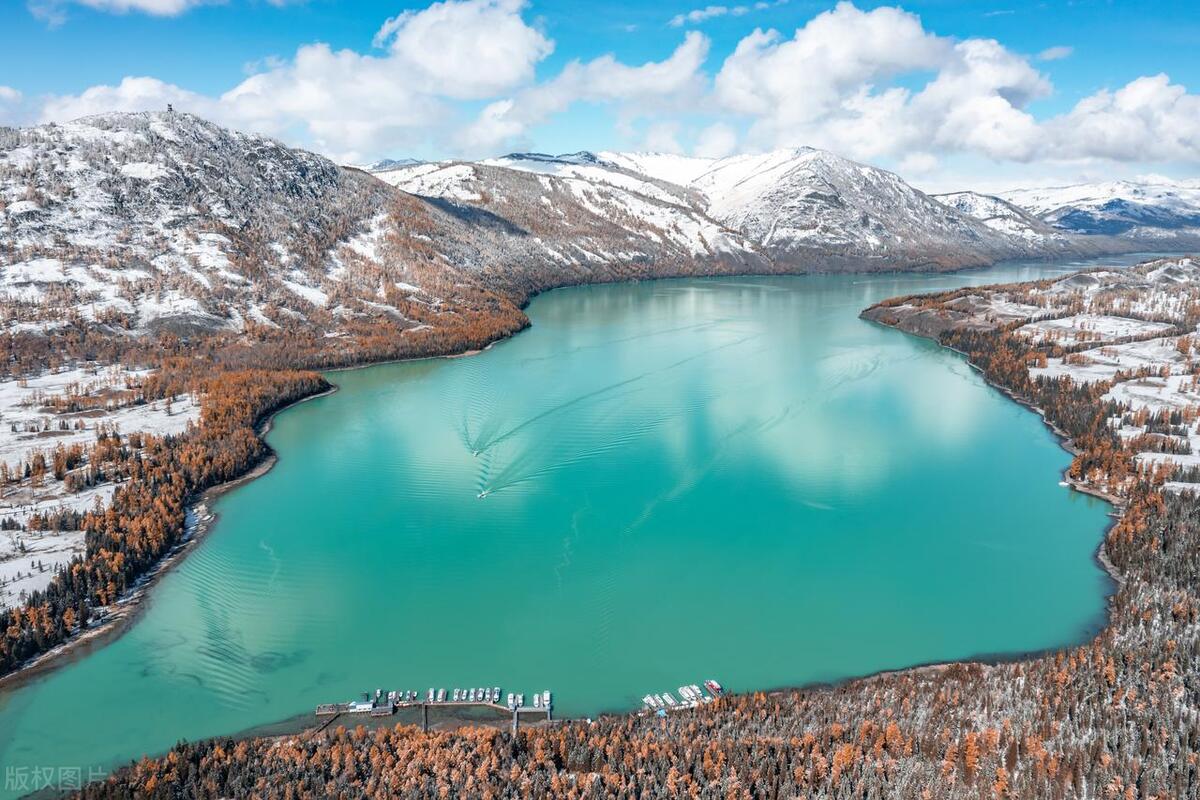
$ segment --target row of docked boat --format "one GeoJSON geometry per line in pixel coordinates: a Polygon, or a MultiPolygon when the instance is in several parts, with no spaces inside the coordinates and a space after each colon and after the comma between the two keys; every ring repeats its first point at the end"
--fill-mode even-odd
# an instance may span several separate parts
{"type": "MultiPolygon", "coordinates": [[[[526,694],[522,693],[507,693],[507,703],[503,703],[503,697],[500,686],[471,688],[429,688],[423,695],[413,690],[389,691],[385,693],[382,689],[376,689],[374,693],[364,692],[359,700],[342,703],[324,704],[317,706],[316,714],[320,716],[341,713],[369,713],[376,716],[391,714],[398,708],[411,705],[470,704],[506,705],[510,709],[525,709],[526,694]]],[[[532,694],[532,708],[549,712],[552,706],[552,693],[548,690],[532,694]]]]}
{"type": "Polygon", "coordinates": [[[678,687],[679,700],[669,692],[665,692],[658,694],[649,694],[643,697],[643,713],[653,713],[664,714],[669,711],[692,709],[704,704],[710,703],[725,692],[723,688],[716,680],[708,679],[703,682],[704,690],[698,684],[689,684],[678,687]]]}
{"type": "Polygon", "coordinates": [[[477,703],[500,704],[501,692],[500,686],[490,688],[483,687],[479,688],[461,689],[455,688],[448,694],[445,689],[429,690],[427,702],[432,703],[446,702],[446,697],[450,698],[449,702],[460,703],[477,703]]]}

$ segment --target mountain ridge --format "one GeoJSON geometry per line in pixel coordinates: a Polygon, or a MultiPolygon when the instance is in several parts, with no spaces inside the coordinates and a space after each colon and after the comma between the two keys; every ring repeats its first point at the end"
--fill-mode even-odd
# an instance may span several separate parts
{"type": "Polygon", "coordinates": [[[249,352],[261,341],[321,355],[313,364],[351,363],[366,350],[391,356],[453,349],[449,341],[483,342],[528,323],[518,308],[533,294],[556,286],[673,276],[890,269],[949,269],[1009,258],[1093,254],[1130,248],[1127,241],[1054,230],[1007,232],[931,198],[892,173],[809,147],[715,160],[661,154],[577,153],[558,155],[515,153],[481,162],[390,160],[374,171],[337,165],[325,158],[263,136],[232,131],[196,116],[168,111],[106,114],[28,128],[0,128],[0,328],[47,350],[86,335],[128,345],[165,332],[183,336],[221,337],[249,352]]]}

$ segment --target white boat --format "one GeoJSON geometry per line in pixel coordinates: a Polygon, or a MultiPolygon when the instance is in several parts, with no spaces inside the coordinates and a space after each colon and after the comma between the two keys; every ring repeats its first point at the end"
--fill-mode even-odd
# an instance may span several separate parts
{"type": "Polygon", "coordinates": [[[542,697],[542,702],[543,706],[549,708],[551,705],[551,692],[548,690],[544,690],[542,697]]]}
{"type": "Polygon", "coordinates": [[[501,690],[499,686],[493,687],[493,703],[499,704],[502,697],[501,690]]]}
{"type": "Polygon", "coordinates": [[[515,699],[514,694],[510,692],[507,696],[507,703],[510,708],[515,706],[515,699]]]}
{"type": "Polygon", "coordinates": [[[533,704],[535,708],[541,707],[541,695],[537,693],[534,693],[533,698],[533,704]]]}
{"type": "Polygon", "coordinates": [[[457,688],[455,688],[452,693],[453,701],[457,703],[460,699],[460,690],[457,688]]]}
{"type": "Polygon", "coordinates": [[[437,702],[441,703],[445,701],[446,697],[446,690],[443,688],[439,689],[436,697],[437,702]]]}

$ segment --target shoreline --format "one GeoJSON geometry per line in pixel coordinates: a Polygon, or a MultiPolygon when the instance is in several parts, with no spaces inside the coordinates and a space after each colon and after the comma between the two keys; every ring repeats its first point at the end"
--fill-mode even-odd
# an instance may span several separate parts
{"type": "MultiPolygon", "coordinates": [[[[1111,625],[1112,618],[1111,613],[1117,587],[1124,586],[1127,580],[1116,568],[1106,550],[1108,534],[1124,515],[1126,508],[1125,501],[1071,477],[1068,466],[1061,474],[1061,483],[1072,490],[1108,503],[1111,509],[1108,515],[1110,519],[1101,536],[1100,542],[1093,554],[1093,559],[1115,586],[1106,599],[1105,619],[1092,638],[1111,625]]],[[[1073,457],[1080,454],[1071,437],[1048,419],[1043,409],[1009,389],[991,381],[980,367],[972,362],[966,353],[951,346],[943,344],[933,337],[863,316],[866,312],[866,308],[858,317],[864,321],[932,342],[939,348],[955,353],[979,376],[988,387],[998,391],[1015,404],[1036,414],[1042,423],[1054,436],[1058,444],[1073,457]]],[[[986,661],[969,659],[945,663],[944,667],[960,663],[984,663],[989,666],[1007,659],[991,658],[986,661]]],[[[1024,652],[1011,661],[1018,661],[1046,654],[1054,650],[1024,652]]]]}
{"type": "MultiPolygon", "coordinates": [[[[244,474],[206,490],[186,506],[186,514],[195,515],[194,527],[154,568],[141,577],[128,594],[104,609],[107,615],[94,626],[0,678],[0,692],[11,691],[68,663],[73,657],[85,657],[93,647],[101,647],[119,638],[145,609],[150,590],[184,558],[214,527],[219,517],[210,511],[210,504],[223,495],[270,472],[280,457],[265,441],[277,415],[297,405],[336,393],[340,388],[334,384],[329,389],[297,399],[271,412],[255,426],[255,433],[267,449],[263,458],[244,474]]],[[[937,673],[958,665],[988,668],[1005,663],[1014,663],[1045,655],[1071,645],[1061,645],[1054,648],[1008,653],[991,653],[945,661],[919,663],[836,680],[754,689],[772,696],[792,691],[833,689],[854,682],[871,680],[883,675],[937,673]]],[[[1113,583],[1123,585],[1125,581],[1111,562],[1104,548],[1108,533],[1124,511],[1123,501],[1070,478],[1065,469],[1061,478],[1071,489],[1107,502],[1114,508],[1093,558],[1113,583]]],[[[454,353],[382,360],[312,370],[325,374],[396,364],[443,359],[456,359],[481,354],[532,326],[532,321],[509,334],[500,335],[483,346],[454,353]]],[[[1035,412],[1067,453],[1078,454],[1070,439],[1046,418],[1042,410],[983,376],[985,384],[998,390],[1019,405],[1035,412]]],[[[840,273],[726,274],[626,280],[621,282],[638,283],[651,280],[799,277],[840,273]]],[[[1005,262],[946,270],[870,271],[862,275],[950,274],[979,272],[1005,262]]],[[[860,319],[924,339],[960,355],[975,372],[984,373],[960,351],[925,335],[864,317],[859,313],[860,319]]],[[[225,736],[242,739],[309,715],[302,714],[225,736]]],[[[1115,591],[1107,596],[1103,622],[1090,632],[1087,641],[1111,625],[1111,611],[1115,591]]],[[[558,288],[575,288],[574,284],[532,293],[518,306],[523,310],[538,296],[558,288]]],[[[637,709],[618,711],[598,711],[596,717],[637,715],[637,709]]],[[[1138,251],[1083,257],[1083,261],[1112,256],[1141,255],[1138,251]]],[[[577,721],[585,718],[563,718],[559,722],[577,721]]],[[[277,736],[296,735],[307,728],[277,736]]],[[[466,719],[461,725],[476,724],[466,719]]]]}
{"type": "MultiPolygon", "coordinates": [[[[209,510],[209,505],[223,495],[268,473],[278,461],[279,457],[266,441],[277,415],[303,403],[335,394],[341,388],[333,383],[329,389],[297,399],[271,412],[255,426],[255,433],[266,448],[265,456],[246,472],[230,480],[204,490],[199,497],[189,501],[185,508],[185,515],[194,516],[193,526],[173,549],[161,558],[154,568],[141,576],[133,587],[113,604],[102,608],[105,616],[93,625],[54,648],[37,656],[8,674],[0,676],[0,692],[13,691],[66,664],[73,658],[86,656],[92,648],[106,645],[118,639],[143,612],[148,595],[159,579],[174,569],[193,548],[206,537],[218,520],[218,516],[209,510]]],[[[456,359],[481,354],[531,326],[527,326],[488,342],[485,346],[449,354],[364,362],[360,364],[311,370],[321,375],[388,365],[445,359],[456,359]]]]}
{"type": "Polygon", "coordinates": [[[339,388],[334,386],[327,390],[300,398],[268,414],[256,427],[256,434],[263,442],[267,452],[262,459],[242,475],[207,489],[187,504],[185,510],[190,528],[180,542],[157,563],[154,568],[139,578],[135,586],[113,604],[102,608],[106,615],[99,622],[55,648],[36,657],[9,674],[0,677],[0,691],[11,690],[52,671],[74,656],[84,656],[90,649],[87,645],[99,646],[110,643],[120,637],[144,610],[149,593],[159,580],[177,566],[190,551],[207,536],[219,517],[210,510],[210,504],[226,493],[267,474],[278,461],[278,454],[265,442],[265,436],[270,432],[276,415],[299,404],[334,394],[339,388]]]}

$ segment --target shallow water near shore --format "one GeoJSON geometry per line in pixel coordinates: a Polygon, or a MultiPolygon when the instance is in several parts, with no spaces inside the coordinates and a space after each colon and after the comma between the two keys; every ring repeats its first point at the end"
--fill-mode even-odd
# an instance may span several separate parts
{"type": "MultiPolygon", "coordinates": [[[[1080,265],[1033,263],[948,275],[862,275],[680,280],[557,290],[530,304],[531,329],[474,357],[379,366],[331,375],[342,390],[285,411],[267,438],[281,459],[268,474],[218,499],[213,532],[151,590],[144,612],[120,638],[0,695],[0,798],[17,795],[76,770],[85,777],[178,741],[248,730],[372,689],[501,685],[504,691],[554,690],[556,715],[580,716],[635,709],[643,695],[714,677],[736,691],[823,682],[928,662],[1044,649],[1086,641],[1103,623],[1110,582],[1094,559],[1110,507],[1058,484],[1069,457],[1037,416],[989,388],[961,357],[932,343],[857,319],[864,306],[894,295],[1063,274],[1080,265]]],[[[1133,256],[1093,263],[1133,264],[1133,256]]]]}

